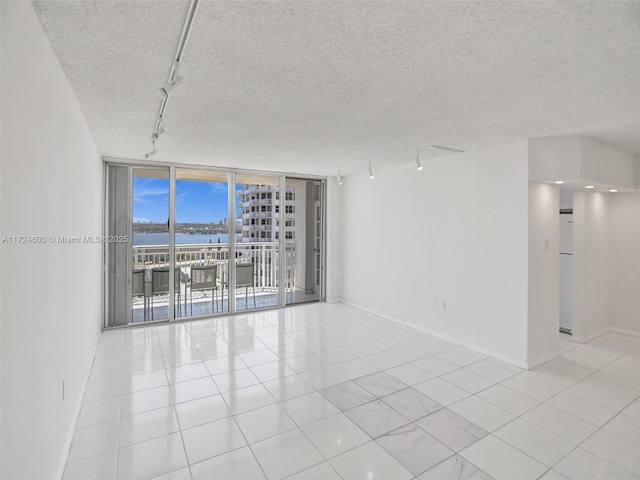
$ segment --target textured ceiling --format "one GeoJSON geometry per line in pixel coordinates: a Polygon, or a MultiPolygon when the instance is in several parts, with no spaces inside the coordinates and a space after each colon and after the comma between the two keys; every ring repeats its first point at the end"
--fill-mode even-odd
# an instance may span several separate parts
{"type": "MultiPolygon", "coordinates": [[[[158,142],[155,160],[309,174],[334,174],[336,170],[431,144],[470,149],[527,137],[579,133],[640,155],[640,2],[591,2],[269,1],[200,1],[180,71],[186,82],[170,96],[165,116],[166,132],[158,142]]],[[[161,102],[157,90],[166,81],[190,3],[183,1],[34,1],[35,8],[79,100],[100,151],[106,156],[139,159],[150,149],[150,137],[161,102]]]]}

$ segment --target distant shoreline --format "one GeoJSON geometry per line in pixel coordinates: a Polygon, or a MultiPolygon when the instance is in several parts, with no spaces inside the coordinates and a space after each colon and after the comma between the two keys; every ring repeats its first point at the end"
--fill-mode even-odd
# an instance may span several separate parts
{"type": "MultiPolygon", "coordinates": [[[[195,234],[175,233],[176,239],[175,237],[176,244],[205,244],[209,243],[213,244],[222,243],[228,243],[228,234],[195,234]]],[[[133,246],[154,245],[168,245],[169,238],[169,234],[165,232],[161,233],[145,233],[133,232],[133,246]]]]}

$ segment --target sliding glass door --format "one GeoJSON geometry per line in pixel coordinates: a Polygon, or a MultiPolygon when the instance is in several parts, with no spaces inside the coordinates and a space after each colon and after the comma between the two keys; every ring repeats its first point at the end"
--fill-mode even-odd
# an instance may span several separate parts
{"type": "Polygon", "coordinates": [[[242,312],[322,299],[323,271],[323,203],[322,194],[324,183],[318,180],[290,179],[275,175],[178,167],[107,164],[106,169],[107,187],[105,232],[109,238],[123,238],[123,242],[105,243],[106,266],[105,279],[105,326],[110,327],[242,312]]]}
{"type": "Polygon", "coordinates": [[[286,304],[292,304],[318,301],[322,296],[323,270],[323,182],[317,180],[286,178],[285,210],[285,239],[287,251],[291,253],[293,265],[291,269],[293,273],[291,280],[286,286],[286,304]]]}
{"type": "Polygon", "coordinates": [[[229,248],[229,227],[228,210],[229,190],[228,173],[214,171],[187,169],[176,169],[175,194],[175,264],[182,282],[180,316],[187,317],[208,315],[229,312],[229,302],[225,295],[225,283],[228,278],[229,248]]]}
{"type": "Polygon", "coordinates": [[[170,168],[141,168],[137,167],[132,169],[132,214],[131,219],[132,257],[132,323],[157,320],[167,320],[172,303],[169,288],[170,244],[169,240],[170,194],[170,168]]]}
{"type": "Polygon", "coordinates": [[[235,286],[234,291],[236,311],[278,306],[282,305],[280,291],[280,177],[272,176],[238,173],[236,177],[236,215],[238,219],[238,233],[235,248],[235,286]]]}

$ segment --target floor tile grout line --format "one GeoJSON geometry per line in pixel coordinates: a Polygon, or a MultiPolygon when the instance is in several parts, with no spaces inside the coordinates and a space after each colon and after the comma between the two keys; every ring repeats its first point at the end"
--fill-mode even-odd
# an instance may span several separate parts
{"type": "MultiPolygon", "coordinates": [[[[531,424],[556,437],[568,442],[573,445],[573,448],[553,465],[548,468],[547,472],[554,469],[556,465],[557,465],[569,456],[575,451],[582,446],[585,442],[599,431],[608,423],[614,418],[623,412],[630,405],[639,399],[640,399],[640,394],[636,399],[632,400],[627,406],[620,410],[610,419],[601,426],[597,426],[592,424],[588,424],[597,428],[583,440],[580,443],[576,444],[565,439],[548,430],[541,426],[536,424],[531,424]]],[[[593,372],[567,387],[563,390],[545,400],[544,402],[540,402],[539,406],[546,403],[553,398],[565,392],[574,385],[584,380],[590,376],[601,370],[611,363],[616,360],[613,360],[598,369],[593,371],[593,372]]],[[[562,410],[556,409],[561,412],[586,423],[590,423],[582,419],[574,416],[569,413],[562,410]]],[[[525,452],[519,449],[518,447],[507,442],[508,444],[524,453],[533,458],[533,457],[525,452]]],[[[526,419],[520,417],[524,415],[529,412],[526,412],[521,415],[517,416],[517,418],[529,423],[526,419]]],[[[611,463],[610,461],[599,456],[587,450],[587,451],[608,462],[611,463]]],[[[556,408],[550,405],[546,405],[551,408],[556,408]]],[[[539,463],[543,463],[538,460],[534,458],[539,463]]],[[[514,419],[509,422],[510,423],[516,420],[514,419]]],[[[624,467],[623,470],[628,471],[624,467]]],[[[607,407],[601,406],[604,408],[609,408],[607,407]]],[[[530,412],[533,408],[529,410],[530,412]]],[[[544,365],[549,362],[546,362],[544,365]]],[[[493,432],[490,433],[493,435],[493,432]]],[[[596,404],[600,406],[602,405],[596,404]]],[[[558,372],[561,373],[565,372],[558,372]]]]}
{"type": "MultiPolygon", "coordinates": [[[[548,398],[541,402],[536,399],[532,399],[535,401],[540,403],[538,404],[542,404],[547,402],[552,398],[565,392],[574,385],[584,380],[595,373],[595,372],[603,369],[610,364],[619,359],[628,353],[629,353],[639,347],[634,347],[630,349],[629,349],[617,356],[610,360],[605,364],[595,371],[586,376],[582,378],[578,378],[577,381],[568,386],[564,387],[564,389],[548,398]]],[[[618,410],[615,416],[610,419],[604,424],[601,426],[599,426],[593,434],[594,434],[598,431],[604,428],[604,426],[614,418],[618,416],[624,409],[628,407],[628,405],[634,402],[636,400],[632,400],[627,406],[627,407],[622,408],[622,410],[618,410]]],[[[474,375],[479,375],[481,377],[485,378],[493,383],[494,384],[486,388],[487,389],[492,387],[496,385],[501,385],[504,381],[508,380],[508,378],[504,380],[497,382],[494,380],[487,378],[480,374],[476,373],[472,371],[470,372],[476,374],[474,375]]],[[[465,369],[469,366],[484,360],[490,359],[492,357],[486,357],[481,359],[480,359],[476,362],[472,362],[471,364],[463,366],[458,366],[458,367],[455,371],[463,369],[465,369]]],[[[397,368],[395,366],[382,369],[374,365],[372,366],[378,370],[378,372],[385,372],[393,368],[397,368]]],[[[165,376],[167,377],[167,381],[168,381],[167,370],[169,368],[176,368],[178,367],[188,365],[186,364],[177,364],[176,366],[170,367],[166,366],[165,369],[165,376]]],[[[397,366],[400,366],[410,364],[411,364],[416,360],[410,361],[408,361],[403,358],[399,358],[404,362],[397,366]]],[[[263,365],[264,365],[264,363],[260,363],[260,364],[253,365],[251,366],[247,365],[247,368],[251,371],[249,372],[253,373],[253,368],[263,365]]],[[[337,345],[337,344],[332,347],[329,348],[344,348],[351,344],[341,344],[337,345]]],[[[434,375],[434,378],[438,378],[452,372],[447,372],[443,374],[439,375],[432,374],[431,372],[424,370],[428,373],[434,375]]],[[[478,393],[480,393],[486,389],[484,389],[477,392],[470,392],[470,396],[478,396],[478,393]]],[[[389,347],[385,348],[383,348],[379,351],[384,352],[386,352],[395,347],[389,347]]],[[[279,357],[278,363],[279,362],[285,362],[286,364],[286,357],[282,358],[279,357]]],[[[259,380],[259,384],[263,386],[263,388],[267,388],[264,385],[265,382],[260,379],[257,380],[259,380]]],[[[555,371],[559,374],[571,376],[560,370],[555,371]]],[[[504,410],[498,405],[493,404],[492,402],[487,402],[499,409],[500,409],[504,410]]],[[[432,356],[437,356],[438,354],[439,353],[435,353],[421,358],[426,358],[432,356]]],[[[277,353],[276,352],[272,350],[274,349],[268,345],[265,344],[266,347],[270,349],[273,353],[277,353]]],[[[367,342],[368,344],[368,340],[362,340],[353,343],[358,343],[367,342]]],[[[349,378],[348,381],[352,381],[362,377],[357,377],[355,378],[349,378]]],[[[313,391],[319,392],[318,388],[313,387],[313,391]]],[[[313,352],[311,352],[315,354],[323,350],[317,350],[313,352]]],[[[614,374],[609,374],[611,375],[618,378],[622,378],[614,374]]],[[[276,399],[276,404],[280,404],[281,402],[277,400],[276,399]]],[[[204,363],[205,359],[201,357],[201,361],[204,363]]],[[[522,392],[514,391],[517,393],[521,395],[522,395],[522,392]]],[[[526,412],[516,417],[518,418],[525,414],[526,412]]],[[[209,372],[209,376],[213,379],[211,373],[212,372],[209,372]]],[[[412,389],[414,385],[409,385],[407,388],[411,387],[412,389]]],[[[356,354],[356,358],[362,358],[362,356],[357,356],[356,354]]],[[[123,393],[121,393],[120,397],[122,400],[123,393]]],[[[448,350],[453,350],[457,347],[452,347],[454,348],[452,348],[448,350]]],[[[461,388],[460,387],[454,384],[451,385],[453,385],[459,388],[461,388]]],[[[296,372],[296,375],[300,376],[300,374],[296,372]]],[[[519,374],[515,372],[513,376],[519,374]]],[[[121,422],[119,422],[119,427],[120,429],[121,422]]],[[[381,399],[381,396],[376,398],[381,399]]],[[[509,412],[506,412],[511,415],[513,415],[509,412]]],[[[556,435],[551,432],[549,432],[553,435],[556,435]]],[[[458,402],[453,402],[453,404],[457,403],[458,402]]],[[[234,416],[234,421],[235,419],[235,415],[231,415],[234,416]]],[[[330,365],[334,365],[336,363],[334,363],[330,365]]],[[[297,427],[301,429],[303,427],[297,427]]],[[[180,382],[174,382],[177,383],[182,383],[180,382]]],[[[442,379],[446,381],[448,380],[444,379],[442,379]]],[[[175,407],[175,402],[174,404],[174,409],[175,407]]],[[[554,370],[552,367],[551,370],[554,370]]],[[[569,351],[571,350],[567,350],[567,352],[569,351]]],[[[124,379],[124,375],[123,373],[123,377],[124,379]]],[[[562,413],[566,413],[568,412],[564,412],[562,413]]],[[[392,355],[394,354],[389,353],[392,355]]],[[[548,387],[548,384],[544,384],[547,385],[548,387]]],[[[469,398],[469,395],[468,397],[465,398],[469,398]]],[[[478,398],[482,399],[481,397],[478,398]]],[[[505,387],[504,384],[503,387],[505,387]]],[[[493,435],[493,433],[490,434],[493,435]]],[[[371,438],[370,435],[369,438],[371,438]]],[[[418,342],[413,342],[416,343],[418,342]]],[[[573,347],[576,348],[578,347],[573,347]]],[[[271,362],[266,362],[269,363],[271,362]]],[[[339,363],[341,362],[336,362],[339,363]]],[[[419,368],[421,367],[416,367],[419,368]]],[[[291,397],[294,398],[296,397],[291,397]]],[[[534,408],[536,407],[531,407],[534,408]]],[[[618,437],[621,438],[623,437],[618,437]]]]}
{"type": "MultiPolygon", "coordinates": [[[[582,448],[583,444],[600,431],[603,430],[605,425],[606,425],[619,415],[627,408],[632,404],[640,399],[640,394],[635,399],[630,402],[621,410],[604,424],[596,429],[595,431],[590,434],[581,442],[561,459],[554,464],[551,468],[552,469],[571,454],[579,448],[580,448],[597,457],[621,469],[631,473],[631,474],[636,475],[636,472],[631,472],[625,468],[621,466],[615,464],[609,460],[589,450],[582,448]]],[[[614,435],[623,440],[625,440],[624,438],[619,436],[613,432],[608,432],[614,435]]]]}

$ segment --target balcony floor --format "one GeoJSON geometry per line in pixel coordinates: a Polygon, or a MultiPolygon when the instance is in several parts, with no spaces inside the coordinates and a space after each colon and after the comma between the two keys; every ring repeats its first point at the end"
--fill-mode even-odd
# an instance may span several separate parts
{"type": "MultiPolygon", "coordinates": [[[[212,303],[211,294],[207,292],[194,292],[193,301],[187,296],[185,305],[185,298],[181,295],[179,312],[176,310],[176,317],[183,318],[228,313],[230,308],[226,291],[223,303],[219,291],[216,301],[212,303]]],[[[278,293],[273,291],[261,291],[256,288],[255,303],[250,289],[246,302],[244,290],[239,290],[236,299],[236,311],[266,308],[273,308],[278,306],[278,293]]],[[[149,305],[146,320],[142,298],[134,300],[132,322],[136,324],[151,321],[160,321],[168,319],[168,302],[166,296],[157,296],[153,306],[153,313],[149,305]]],[[[318,294],[307,293],[295,290],[286,292],[286,304],[289,305],[302,303],[317,302],[319,298],[318,294]]]]}

